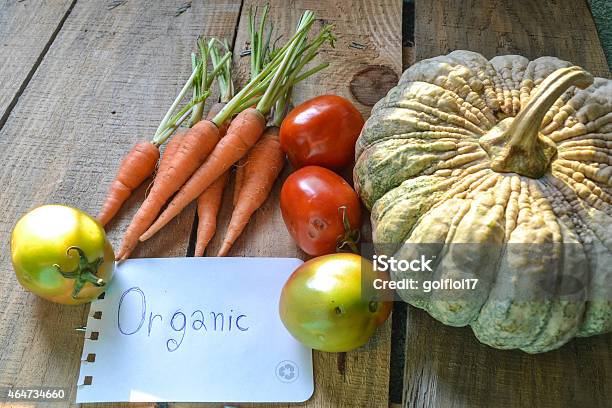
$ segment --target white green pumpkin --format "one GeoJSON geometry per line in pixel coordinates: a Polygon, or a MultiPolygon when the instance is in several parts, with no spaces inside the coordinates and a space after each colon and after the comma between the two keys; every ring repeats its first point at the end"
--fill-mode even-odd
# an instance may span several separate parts
{"type": "Polygon", "coordinates": [[[424,252],[436,260],[434,272],[393,272],[393,278],[440,279],[479,278],[477,289],[455,296],[448,291],[397,291],[404,300],[425,310],[439,321],[452,326],[470,326],[480,341],[493,347],[537,353],[555,349],[577,336],[589,336],[612,331],[612,80],[592,77],[588,72],[560,59],[546,56],[532,61],[517,55],[498,56],[490,60],[475,52],[459,51],[416,63],[404,72],[397,86],[375,105],[356,145],[355,187],[372,214],[374,241],[380,251],[402,258],[424,252]],[[560,296],[576,282],[583,282],[584,288],[571,296],[560,296]],[[552,295],[543,293],[541,281],[552,282],[552,295]]]}

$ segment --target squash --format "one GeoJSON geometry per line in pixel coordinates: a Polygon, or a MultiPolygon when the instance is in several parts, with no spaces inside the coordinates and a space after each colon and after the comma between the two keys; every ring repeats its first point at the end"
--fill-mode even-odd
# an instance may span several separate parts
{"type": "Polygon", "coordinates": [[[402,259],[425,256],[433,260],[433,271],[392,271],[392,278],[436,281],[478,279],[475,289],[397,290],[402,299],[422,309],[446,325],[471,327],[479,341],[499,349],[520,349],[531,354],[559,348],[573,338],[612,331],[612,80],[592,77],[587,71],[554,57],[543,57],[532,61],[517,55],[497,56],[490,60],[475,52],[459,51],[418,62],[404,72],[399,82],[375,107],[356,144],[355,187],[371,215],[376,251],[402,259]]]}

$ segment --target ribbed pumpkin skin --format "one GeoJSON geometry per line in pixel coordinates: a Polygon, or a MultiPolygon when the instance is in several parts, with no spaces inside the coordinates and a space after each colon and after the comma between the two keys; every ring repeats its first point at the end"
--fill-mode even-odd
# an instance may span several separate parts
{"type": "Polygon", "coordinates": [[[455,301],[432,292],[399,291],[400,297],[444,323],[455,326],[470,325],[480,342],[502,349],[519,349],[536,354],[560,347],[576,336],[589,336],[612,331],[612,81],[594,77],[560,58],[544,57],[531,61],[517,55],[499,56],[489,61],[478,53],[457,50],[451,54],[421,61],[404,72],[397,86],[375,105],[356,145],[355,187],[371,213],[375,243],[387,245],[385,251],[396,255],[402,244],[443,243],[451,245],[423,246],[422,250],[438,258],[433,275],[412,272],[393,274],[393,278],[442,279],[480,278],[479,286],[468,298],[455,301]],[[562,277],[587,282],[586,292],[577,300],[541,297],[537,281],[562,277]],[[517,252],[507,253],[501,250],[505,244],[563,244],[535,258],[517,252]],[[520,290],[528,295],[516,300],[496,295],[520,290]],[[458,273],[439,267],[447,261],[459,266],[458,273]],[[467,254],[461,243],[475,244],[467,254]],[[557,265],[556,276],[550,277],[551,264],[557,265]],[[537,140],[537,146],[524,142],[528,137],[537,140]]]}

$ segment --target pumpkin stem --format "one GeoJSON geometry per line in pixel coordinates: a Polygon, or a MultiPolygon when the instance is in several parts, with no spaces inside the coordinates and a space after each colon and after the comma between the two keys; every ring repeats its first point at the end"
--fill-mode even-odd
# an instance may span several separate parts
{"type": "Polygon", "coordinates": [[[572,85],[584,89],[593,83],[593,78],[590,74],[578,66],[557,69],[552,73],[541,83],[525,106],[515,117],[502,120],[484,136],[480,139],[479,143],[487,152],[491,159],[491,169],[497,172],[512,172],[533,178],[541,178],[548,169],[557,152],[555,143],[540,132],[542,121],[545,115],[558,98],[572,85]]]}
{"type": "Polygon", "coordinates": [[[98,287],[105,286],[106,282],[102,279],[95,275],[104,260],[101,256],[92,262],[89,262],[86,255],[82,249],[73,245],[67,249],[66,253],[69,255],[71,251],[76,251],[79,256],[79,263],[75,270],[68,272],[62,271],[60,266],[56,264],[54,266],[63,277],[67,279],[74,279],[75,283],[71,297],[75,300],[86,283],[90,283],[98,287]]]}

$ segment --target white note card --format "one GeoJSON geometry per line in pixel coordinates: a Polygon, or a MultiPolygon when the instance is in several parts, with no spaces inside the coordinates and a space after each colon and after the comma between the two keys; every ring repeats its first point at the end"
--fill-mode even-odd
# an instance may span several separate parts
{"type": "Polygon", "coordinates": [[[312,359],[312,351],[298,343],[283,326],[278,314],[278,300],[287,277],[303,262],[297,259],[263,258],[208,258],[133,259],[120,263],[104,297],[92,303],[88,320],[76,398],[76,403],[99,402],[301,402],[309,399],[314,390],[312,359]]]}

